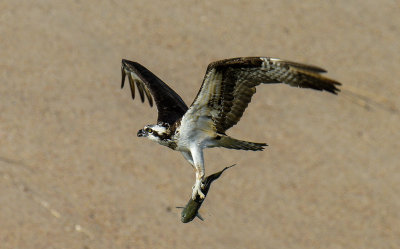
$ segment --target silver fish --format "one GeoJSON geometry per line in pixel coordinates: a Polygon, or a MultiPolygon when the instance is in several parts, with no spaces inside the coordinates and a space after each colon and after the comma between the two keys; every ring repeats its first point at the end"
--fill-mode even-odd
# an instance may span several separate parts
{"type": "MultiPolygon", "coordinates": [[[[183,223],[187,223],[191,221],[196,217],[203,221],[204,220],[200,215],[198,212],[205,198],[203,199],[197,194],[195,199],[190,198],[186,206],[184,207],[178,207],[176,208],[181,208],[183,209],[181,213],[181,220],[183,223]]],[[[203,185],[202,190],[203,194],[206,196],[210,188],[212,182],[220,177],[223,172],[227,169],[232,167],[236,165],[236,164],[230,166],[226,167],[222,170],[207,177],[201,182],[205,185],[203,185]]]]}

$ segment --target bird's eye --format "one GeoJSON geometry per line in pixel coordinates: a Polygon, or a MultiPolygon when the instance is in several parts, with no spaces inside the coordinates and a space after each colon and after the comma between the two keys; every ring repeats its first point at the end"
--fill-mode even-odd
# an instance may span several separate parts
{"type": "Polygon", "coordinates": [[[154,131],[150,128],[145,128],[145,131],[149,133],[152,133],[154,131]]]}

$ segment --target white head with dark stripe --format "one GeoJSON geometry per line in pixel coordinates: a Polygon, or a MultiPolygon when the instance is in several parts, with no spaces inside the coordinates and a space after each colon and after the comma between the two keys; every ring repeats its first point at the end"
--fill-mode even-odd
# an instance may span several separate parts
{"type": "Polygon", "coordinates": [[[167,127],[162,124],[157,124],[155,125],[147,125],[142,129],[138,131],[137,136],[140,137],[146,137],[149,139],[157,142],[160,143],[164,140],[169,138],[169,133],[167,129],[169,127],[167,127]]]}

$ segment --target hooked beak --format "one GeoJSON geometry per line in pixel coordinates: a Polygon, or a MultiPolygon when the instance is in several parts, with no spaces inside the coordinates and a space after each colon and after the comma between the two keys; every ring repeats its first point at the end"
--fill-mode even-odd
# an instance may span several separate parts
{"type": "Polygon", "coordinates": [[[137,134],[138,137],[142,137],[146,136],[146,132],[142,129],[140,129],[137,134]]]}

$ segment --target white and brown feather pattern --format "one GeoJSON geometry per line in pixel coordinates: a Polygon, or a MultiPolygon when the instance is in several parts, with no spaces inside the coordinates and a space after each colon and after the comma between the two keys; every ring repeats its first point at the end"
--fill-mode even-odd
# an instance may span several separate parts
{"type": "Polygon", "coordinates": [[[316,90],[327,91],[336,94],[339,90],[336,86],[341,84],[319,75],[327,71],[318,67],[267,57],[246,57],[244,58],[236,58],[223,60],[214,62],[209,65],[201,88],[191,107],[189,108],[189,112],[197,117],[202,116],[211,116],[217,132],[224,134],[226,130],[235,125],[239,121],[248,105],[251,101],[252,96],[256,91],[256,86],[262,83],[283,83],[302,88],[311,88],[316,90]]]}

